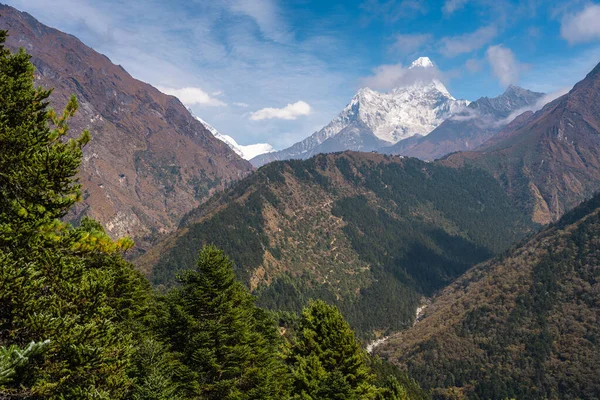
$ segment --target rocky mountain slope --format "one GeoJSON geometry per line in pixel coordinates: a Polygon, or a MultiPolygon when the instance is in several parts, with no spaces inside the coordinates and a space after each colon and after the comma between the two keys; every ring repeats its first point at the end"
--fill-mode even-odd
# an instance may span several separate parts
{"type": "Polygon", "coordinates": [[[519,247],[490,262],[475,267],[440,293],[426,309],[424,318],[409,330],[392,337],[377,350],[380,354],[405,368],[427,388],[434,388],[435,398],[550,399],[600,398],[600,383],[597,379],[600,363],[600,195],[597,195],[519,247]]]}
{"type": "Polygon", "coordinates": [[[553,101],[534,114],[525,114],[491,140],[476,151],[453,154],[440,161],[444,165],[462,166],[467,165],[483,168],[495,176],[515,202],[538,223],[546,223],[557,220],[565,212],[591,196],[596,191],[600,189],[600,64],[567,94],[553,101]]]}
{"type": "Polygon", "coordinates": [[[231,136],[223,134],[218,131],[207,122],[200,117],[196,117],[204,126],[208,130],[218,139],[226,144],[237,154],[245,160],[249,160],[262,154],[275,152],[276,151],[269,143],[260,143],[249,145],[240,145],[231,136]]]}
{"type": "Polygon", "coordinates": [[[83,187],[83,201],[75,214],[69,216],[75,219],[86,213],[100,221],[112,236],[132,235],[139,242],[153,233],[171,231],[184,214],[207,199],[210,195],[251,172],[252,167],[203,127],[176,98],[163,94],[153,87],[131,77],[122,67],[112,64],[109,59],[86,46],[75,37],[43,25],[28,14],[20,12],[8,6],[0,5],[0,28],[9,30],[8,46],[13,49],[22,47],[32,55],[32,61],[36,68],[36,84],[55,88],[50,103],[56,110],[63,108],[71,94],[76,94],[81,107],[70,125],[74,133],[89,127],[93,139],[84,151],[84,160],[79,177],[83,187]]]}
{"type": "MultiPolygon", "coordinates": [[[[439,80],[430,77],[423,81],[417,81],[410,85],[397,88],[388,93],[383,93],[367,88],[360,89],[343,111],[325,127],[309,137],[287,149],[257,157],[251,160],[253,165],[260,166],[271,161],[289,159],[306,159],[316,154],[348,150],[363,151],[370,151],[389,146],[414,135],[427,135],[447,118],[466,107],[468,101],[454,99],[439,80]]],[[[427,57],[421,57],[413,62],[409,68],[426,70],[435,67],[427,57]]]]}
{"type": "Polygon", "coordinates": [[[379,150],[385,153],[409,156],[431,161],[453,152],[461,151],[474,150],[502,130],[520,110],[531,109],[535,108],[544,95],[514,86],[509,86],[503,94],[494,98],[483,97],[469,104],[467,108],[450,117],[425,137],[416,137],[401,141],[387,149],[379,150]]]}
{"type": "Polygon", "coordinates": [[[506,248],[534,227],[527,217],[514,209],[498,183],[487,173],[470,168],[455,169],[411,159],[368,153],[349,152],[317,156],[307,161],[294,160],[269,164],[186,216],[179,230],[135,262],[151,277],[156,285],[170,285],[177,271],[194,265],[196,253],[204,244],[212,243],[224,249],[236,262],[238,274],[258,297],[260,304],[275,309],[296,310],[310,298],[322,298],[338,304],[355,327],[362,333],[409,327],[421,298],[446,285],[471,266],[506,248]]]}

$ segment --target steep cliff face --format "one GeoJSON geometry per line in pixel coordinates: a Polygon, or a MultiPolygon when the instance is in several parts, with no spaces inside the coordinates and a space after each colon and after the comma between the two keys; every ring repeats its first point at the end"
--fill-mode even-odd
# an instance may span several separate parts
{"type": "Polygon", "coordinates": [[[72,93],[79,99],[80,109],[70,125],[74,134],[88,127],[93,139],[84,151],[84,158],[79,178],[83,186],[83,201],[69,218],[77,219],[85,214],[98,219],[113,236],[131,235],[139,242],[155,233],[171,231],[184,214],[207,199],[210,195],[251,172],[251,165],[239,157],[225,144],[217,139],[174,97],[165,95],[153,87],[131,77],[121,66],[115,65],[105,56],[94,51],[72,36],[43,25],[28,14],[20,12],[8,6],[0,5],[0,28],[9,30],[8,46],[15,50],[22,47],[32,56],[31,60],[36,68],[35,80],[38,85],[54,88],[50,105],[60,111],[72,93]]]}

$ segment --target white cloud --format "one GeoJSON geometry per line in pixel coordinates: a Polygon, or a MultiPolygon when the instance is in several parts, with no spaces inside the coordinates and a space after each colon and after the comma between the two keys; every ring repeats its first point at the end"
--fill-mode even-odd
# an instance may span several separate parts
{"type": "Polygon", "coordinates": [[[591,4],[579,12],[574,14],[569,14],[562,19],[561,26],[561,36],[571,44],[600,40],[600,4],[591,4]]]}
{"type": "Polygon", "coordinates": [[[481,70],[482,68],[482,64],[481,60],[475,58],[471,58],[466,61],[465,64],[466,69],[471,72],[477,72],[481,70]]]}
{"type": "MultiPolygon", "coordinates": [[[[210,119],[242,144],[269,142],[281,149],[302,139],[319,127],[326,125],[339,111],[353,94],[357,71],[366,62],[365,49],[356,48],[355,43],[337,38],[331,40],[332,31],[315,23],[307,37],[298,38],[291,34],[286,13],[287,5],[277,0],[262,1],[218,0],[183,2],[165,2],[161,0],[53,0],[8,0],[4,2],[28,12],[45,24],[76,36],[93,49],[108,56],[114,63],[122,65],[131,75],[156,87],[171,88],[199,88],[208,95],[209,104],[226,103],[232,107],[211,107],[210,119]],[[292,121],[277,119],[265,121],[258,127],[243,112],[279,104],[283,106],[291,99],[302,99],[314,108],[310,116],[292,121]],[[234,105],[233,101],[249,103],[249,107],[234,105]],[[164,21],[178,21],[176,29],[164,21]],[[222,97],[212,94],[223,90],[222,97]]],[[[190,107],[197,115],[206,116],[207,105],[198,103],[190,107]]]]}
{"type": "Polygon", "coordinates": [[[460,9],[464,7],[469,0],[446,0],[442,9],[443,13],[447,15],[449,15],[460,9]]]}
{"type": "Polygon", "coordinates": [[[235,102],[231,104],[233,104],[233,105],[238,107],[245,108],[249,107],[250,106],[246,103],[242,102],[235,102]]]}
{"type": "Polygon", "coordinates": [[[409,54],[414,52],[420,49],[433,38],[431,34],[399,34],[395,36],[395,43],[391,46],[391,50],[398,51],[403,54],[409,54]]]}
{"type": "Polygon", "coordinates": [[[494,25],[490,25],[478,29],[474,32],[452,37],[447,37],[440,39],[439,48],[440,53],[447,57],[452,57],[477,50],[484,46],[496,37],[498,33],[498,29],[494,25]]]}
{"type": "Polygon", "coordinates": [[[196,87],[172,88],[160,86],[157,88],[163,93],[177,97],[182,103],[188,107],[193,105],[214,106],[226,106],[226,104],[220,100],[213,97],[201,89],[196,87]]]}
{"type": "Polygon", "coordinates": [[[557,90],[557,91],[544,95],[538,99],[535,103],[524,107],[513,112],[505,119],[498,122],[497,125],[505,125],[513,121],[517,117],[525,112],[530,111],[535,112],[541,109],[547,104],[570,91],[572,87],[565,87],[557,90]]]}
{"type": "Polygon", "coordinates": [[[232,12],[248,16],[254,20],[265,37],[277,42],[286,42],[292,39],[292,35],[288,31],[283,21],[280,10],[274,0],[231,0],[226,3],[232,12]]]}
{"type": "Polygon", "coordinates": [[[303,101],[299,101],[295,103],[289,104],[283,108],[264,108],[253,113],[251,115],[250,119],[255,121],[269,119],[275,119],[294,120],[301,116],[305,116],[310,114],[311,108],[309,104],[303,101]]]}
{"type": "Polygon", "coordinates": [[[481,115],[479,111],[468,107],[465,107],[461,112],[454,115],[450,117],[451,120],[458,121],[467,121],[478,118],[481,118],[481,115]]]}
{"type": "Polygon", "coordinates": [[[429,82],[434,79],[442,79],[442,73],[436,67],[424,68],[412,68],[414,69],[405,68],[400,64],[395,64],[391,65],[382,65],[374,69],[372,75],[362,79],[361,84],[372,89],[381,90],[389,90],[395,88],[408,86],[418,82],[429,82]]]}
{"type": "Polygon", "coordinates": [[[493,74],[500,80],[501,84],[506,86],[518,82],[521,69],[521,65],[519,64],[511,50],[501,45],[498,45],[489,47],[486,53],[488,61],[492,68],[493,74]]]}

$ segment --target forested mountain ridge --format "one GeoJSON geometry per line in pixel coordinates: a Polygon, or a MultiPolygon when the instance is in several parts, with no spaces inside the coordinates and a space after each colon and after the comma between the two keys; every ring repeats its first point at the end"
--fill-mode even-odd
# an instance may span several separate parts
{"type": "Polygon", "coordinates": [[[84,150],[84,156],[79,175],[83,188],[83,201],[70,211],[69,218],[76,220],[85,215],[91,216],[101,222],[113,238],[127,235],[135,237],[139,245],[143,245],[143,239],[156,233],[171,231],[184,214],[207,199],[210,195],[251,172],[253,167],[211,134],[202,124],[193,117],[178,99],[166,95],[149,85],[133,78],[120,66],[113,64],[108,58],[86,46],[77,38],[41,24],[30,15],[0,4],[0,28],[8,30],[7,46],[14,50],[23,47],[32,56],[31,61],[36,66],[35,77],[36,85],[54,88],[50,101],[54,108],[63,109],[72,94],[77,94],[80,108],[70,124],[75,132],[89,127],[94,139],[84,150]]]}
{"type": "Polygon", "coordinates": [[[450,282],[471,266],[510,246],[513,242],[534,228],[526,216],[515,210],[497,182],[485,172],[471,168],[455,169],[426,163],[418,160],[370,153],[345,152],[318,156],[305,161],[295,160],[271,163],[186,216],[177,232],[136,261],[157,285],[170,285],[177,271],[192,260],[200,246],[212,243],[224,249],[236,262],[238,275],[257,295],[261,304],[270,308],[296,310],[311,297],[323,298],[338,304],[352,324],[362,332],[383,331],[410,326],[422,294],[428,295],[450,282]]]}
{"type": "Polygon", "coordinates": [[[557,398],[600,398],[600,385],[597,378],[600,367],[600,258],[600,195],[596,195],[519,247],[489,262],[476,266],[440,293],[425,310],[424,318],[410,329],[391,338],[378,349],[379,353],[406,369],[428,388],[434,388],[439,398],[455,398],[452,394],[462,393],[465,398],[486,398],[493,399],[516,398],[538,399],[557,398]]]}
{"type": "Polygon", "coordinates": [[[470,165],[487,170],[496,177],[514,201],[537,222],[543,224],[556,220],[567,211],[593,195],[600,187],[600,63],[568,93],[551,102],[533,115],[525,115],[514,123],[514,129],[507,129],[476,151],[452,154],[439,162],[444,165],[455,166],[470,165]]]}

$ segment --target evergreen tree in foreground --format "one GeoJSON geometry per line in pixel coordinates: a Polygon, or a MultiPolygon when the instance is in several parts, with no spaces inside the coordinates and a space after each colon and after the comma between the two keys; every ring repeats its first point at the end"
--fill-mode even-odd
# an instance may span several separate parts
{"type": "Polygon", "coordinates": [[[293,346],[288,359],[292,369],[293,377],[293,389],[296,398],[307,400],[327,400],[340,399],[353,400],[376,399],[382,392],[372,384],[374,377],[366,363],[367,356],[361,348],[351,329],[337,308],[322,301],[314,301],[303,311],[297,339],[293,346]]]}
{"type": "Polygon", "coordinates": [[[280,339],[273,322],[264,311],[255,306],[254,298],[244,286],[235,279],[232,262],[217,248],[209,246],[200,251],[196,270],[184,272],[180,279],[181,287],[172,291],[167,297],[168,314],[164,323],[164,336],[184,366],[179,375],[189,397],[211,399],[281,399],[287,397],[287,375],[285,367],[278,354],[280,339]]]}
{"type": "Polygon", "coordinates": [[[114,243],[98,223],[86,219],[78,229],[60,221],[81,194],[75,177],[82,157],[82,148],[90,138],[86,131],[77,139],[66,139],[69,119],[78,108],[74,96],[60,116],[47,108],[50,91],[34,87],[34,68],[24,50],[12,55],[4,46],[6,31],[0,33],[0,350],[5,371],[0,387],[0,398],[126,399],[133,383],[128,374],[130,360],[135,348],[127,327],[144,306],[143,298],[149,293],[140,276],[121,257],[120,252],[133,244],[128,238],[114,243]],[[43,348],[30,348],[30,343],[44,343],[43,348]]]}

